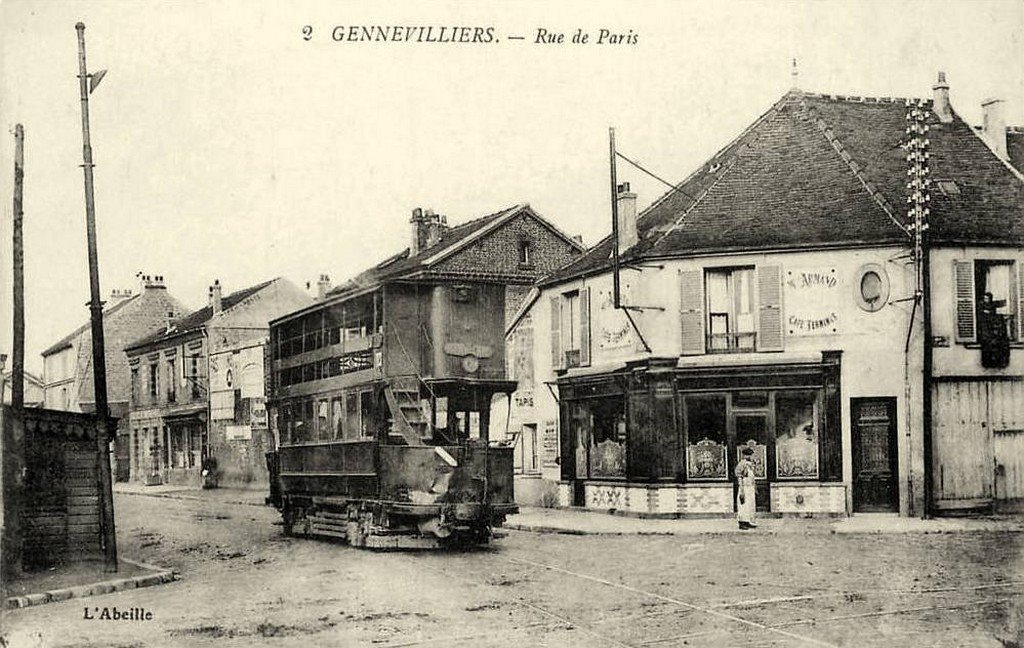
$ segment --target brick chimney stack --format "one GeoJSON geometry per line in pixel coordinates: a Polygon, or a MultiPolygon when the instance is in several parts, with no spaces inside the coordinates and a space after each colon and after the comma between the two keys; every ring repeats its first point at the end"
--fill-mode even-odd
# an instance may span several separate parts
{"type": "Polygon", "coordinates": [[[444,237],[445,232],[449,229],[446,216],[435,214],[432,209],[414,208],[412,212],[412,217],[409,221],[412,225],[411,231],[410,256],[414,256],[428,248],[440,242],[444,237]]]}
{"type": "Polygon", "coordinates": [[[218,279],[216,279],[213,285],[209,287],[209,304],[214,315],[220,313],[222,309],[222,289],[218,279]]]}
{"type": "Polygon", "coordinates": [[[944,72],[939,70],[937,81],[933,88],[933,111],[942,123],[951,123],[953,119],[953,115],[949,97],[949,86],[944,72]]]}
{"type": "Polygon", "coordinates": [[[983,118],[982,134],[984,138],[1000,158],[1004,160],[1008,159],[1006,119],[1003,110],[1004,100],[997,98],[991,98],[982,102],[983,118]]]}
{"type": "Polygon", "coordinates": [[[321,274],[317,283],[317,300],[324,300],[331,287],[331,280],[327,274],[321,274]]]}
{"type": "Polygon", "coordinates": [[[627,250],[634,246],[638,241],[636,200],[638,195],[630,191],[630,186],[628,182],[617,185],[617,201],[619,246],[620,252],[627,250]]]}

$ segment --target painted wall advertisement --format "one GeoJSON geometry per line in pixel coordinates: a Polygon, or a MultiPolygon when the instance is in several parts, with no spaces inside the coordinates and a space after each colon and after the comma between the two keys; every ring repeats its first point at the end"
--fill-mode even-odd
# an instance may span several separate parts
{"type": "Polygon", "coordinates": [[[791,336],[831,335],[837,333],[840,325],[839,308],[842,288],[840,278],[834,267],[812,267],[810,268],[793,268],[786,270],[784,278],[786,329],[791,336]]]}

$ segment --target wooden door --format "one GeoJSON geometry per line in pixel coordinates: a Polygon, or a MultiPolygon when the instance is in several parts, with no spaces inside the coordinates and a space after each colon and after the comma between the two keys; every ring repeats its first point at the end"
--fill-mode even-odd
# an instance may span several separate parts
{"type": "Polygon", "coordinates": [[[851,399],[853,464],[853,506],[855,512],[882,511],[898,512],[898,479],[896,433],[896,399],[888,398],[866,399],[851,399]]]}

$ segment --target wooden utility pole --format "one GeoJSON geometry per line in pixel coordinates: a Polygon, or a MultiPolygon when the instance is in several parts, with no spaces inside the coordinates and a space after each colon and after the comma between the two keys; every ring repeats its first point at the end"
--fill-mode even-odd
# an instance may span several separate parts
{"type": "Polygon", "coordinates": [[[24,286],[23,263],[23,223],[24,129],[20,123],[15,126],[15,154],[13,212],[13,240],[12,244],[13,270],[13,338],[12,383],[11,389],[12,407],[16,412],[24,407],[24,286]]]}
{"type": "Polygon", "coordinates": [[[97,419],[96,439],[98,468],[101,482],[101,524],[106,570],[115,573],[118,567],[112,497],[112,486],[109,451],[110,436],[106,377],[103,320],[103,303],[100,296],[95,220],[92,150],[90,140],[88,98],[90,90],[95,88],[102,73],[93,78],[87,72],[84,33],[85,25],[79,21],[75,27],[77,32],[79,57],[79,73],[83,142],[83,164],[85,191],[87,238],[90,280],[90,302],[95,412],[97,419]]]}

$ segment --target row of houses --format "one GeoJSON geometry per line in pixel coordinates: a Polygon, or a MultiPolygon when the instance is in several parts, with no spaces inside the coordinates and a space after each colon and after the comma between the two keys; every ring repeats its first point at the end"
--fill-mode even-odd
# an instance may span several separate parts
{"type": "MultiPolygon", "coordinates": [[[[223,296],[216,281],[203,308],[187,314],[156,277],[106,310],[108,338],[111,403],[119,417],[118,477],[152,483],[198,483],[204,469],[214,481],[263,485],[268,480],[263,455],[284,437],[311,443],[360,434],[361,421],[394,409],[390,421],[407,420],[417,403],[373,407],[375,395],[359,393],[354,377],[384,366],[380,348],[400,349],[409,362],[444,364],[486,380],[516,381],[516,391],[466,410],[465,425],[494,423],[489,438],[516,444],[517,500],[526,504],[576,506],[648,516],[719,515],[733,511],[731,471],[743,447],[754,449],[760,507],[773,513],[842,515],[866,510],[920,515],[928,504],[935,510],[972,509],[1024,498],[1024,176],[1024,131],[1006,126],[999,101],[985,103],[983,127],[971,127],[953,109],[941,75],[930,100],[821,95],[793,89],[688,177],[642,211],[627,182],[617,188],[618,254],[611,236],[588,250],[524,203],[455,226],[428,210],[413,210],[409,246],[334,289],[323,275],[314,297],[281,278],[223,296]],[[914,199],[928,206],[930,260],[916,258],[907,214],[908,112],[918,109],[930,139],[924,194],[914,199]],[[462,299],[467,284],[493,286],[477,299],[462,299]],[[448,329],[395,337],[425,322],[448,329]],[[445,290],[421,294],[426,284],[445,290]]],[[[87,326],[44,352],[46,402],[69,408],[89,407],[87,326]]],[[[438,426],[438,403],[432,403],[418,427],[438,426]]]]}
{"type": "Polygon", "coordinates": [[[758,508],[780,514],[844,514],[871,510],[920,515],[928,497],[935,512],[974,509],[1024,498],[1024,183],[1020,170],[1024,132],[1006,128],[998,102],[985,103],[985,126],[973,129],[950,106],[948,85],[940,74],[932,100],[878,99],[790,91],[695,172],[637,215],[635,195],[622,185],[618,195],[620,268],[613,268],[612,239],[605,239],[576,261],[543,279],[508,329],[508,354],[518,388],[507,414],[520,432],[523,475],[517,483],[519,501],[549,502],[652,516],[715,515],[733,511],[731,473],[742,449],[753,447],[758,480],[758,508]],[[911,162],[923,160],[928,217],[927,310],[923,308],[907,213],[911,162]],[[906,148],[914,109],[919,112],[930,155],[915,159],[906,148]],[[615,308],[613,282],[619,274],[622,308],[615,308]],[[930,317],[930,336],[925,338],[924,317],[930,317]]]}

